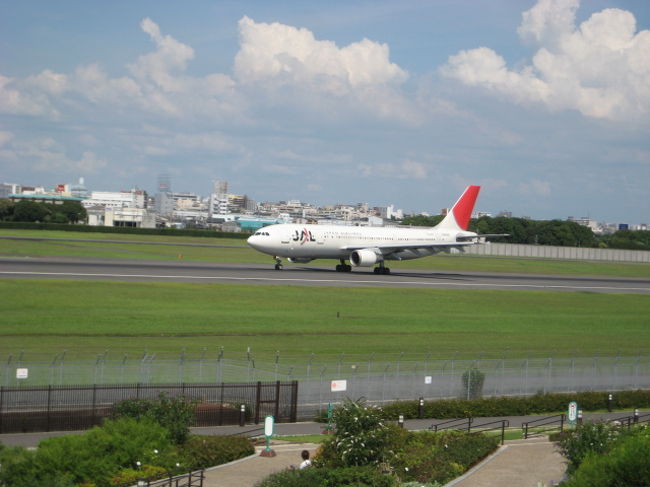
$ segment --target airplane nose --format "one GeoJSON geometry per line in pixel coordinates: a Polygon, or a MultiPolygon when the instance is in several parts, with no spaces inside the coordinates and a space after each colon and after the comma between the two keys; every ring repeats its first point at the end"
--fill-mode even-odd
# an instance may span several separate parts
{"type": "Polygon", "coordinates": [[[253,248],[259,251],[262,246],[260,243],[259,236],[253,235],[247,239],[247,243],[253,248]]]}

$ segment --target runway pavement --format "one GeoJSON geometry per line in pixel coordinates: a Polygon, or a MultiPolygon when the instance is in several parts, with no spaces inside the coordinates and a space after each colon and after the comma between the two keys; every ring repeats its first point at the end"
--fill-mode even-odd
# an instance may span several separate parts
{"type": "Polygon", "coordinates": [[[240,284],[357,287],[363,286],[409,288],[532,290],[608,293],[650,293],[650,279],[603,277],[575,277],[571,276],[453,272],[439,272],[427,270],[394,270],[390,275],[375,275],[370,268],[358,268],[349,273],[334,272],[334,261],[321,261],[313,265],[298,265],[286,264],[284,270],[276,271],[271,263],[263,264],[203,263],[199,262],[134,260],[128,259],[95,259],[46,257],[40,258],[0,258],[0,278],[29,279],[53,279],[179,282],[210,283],[236,283],[240,284]]]}

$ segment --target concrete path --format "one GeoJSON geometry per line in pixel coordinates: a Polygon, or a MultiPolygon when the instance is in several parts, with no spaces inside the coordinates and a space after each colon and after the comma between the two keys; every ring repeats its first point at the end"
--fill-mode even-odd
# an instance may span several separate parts
{"type": "Polygon", "coordinates": [[[309,443],[303,444],[278,444],[272,443],[272,450],[276,452],[276,457],[263,457],[259,455],[265,447],[257,447],[255,455],[207,470],[205,474],[204,487],[254,487],[256,483],[272,474],[289,468],[293,466],[297,467],[301,461],[301,451],[307,449],[313,457],[318,445],[309,443]]]}
{"type": "Polygon", "coordinates": [[[564,475],[566,465],[564,459],[559,452],[556,445],[544,439],[536,439],[508,441],[497,452],[462,476],[449,483],[446,487],[491,487],[501,485],[512,487],[532,487],[557,485],[564,475]]]}

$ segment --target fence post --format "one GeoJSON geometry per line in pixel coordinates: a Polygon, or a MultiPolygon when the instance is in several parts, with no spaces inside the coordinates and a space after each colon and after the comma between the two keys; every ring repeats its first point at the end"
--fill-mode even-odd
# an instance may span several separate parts
{"type": "Polygon", "coordinates": [[[46,431],[49,432],[50,430],[50,422],[51,402],[51,390],[52,386],[48,384],[47,410],[46,423],[46,431]]]}
{"type": "Polygon", "coordinates": [[[297,420],[297,414],[298,392],[298,380],[293,380],[291,390],[292,391],[291,398],[291,409],[290,407],[291,414],[290,421],[295,423],[297,420]]]}
{"type": "Polygon", "coordinates": [[[4,386],[0,385],[0,434],[3,433],[3,406],[4,386]]]}
{"type": "Polygon", "coordinates": [[[280,395],[280,380],[276,381],[275,392],[275,401],[274,416],[276,421],[280,420],[279,419],[279,415],[280,395]]]}
{"type": "Polygon", "coordinates": [[[257,382],[256,390],[255,411],[255,424],[259,424],[260,420],[261,391],[262,385],[260,381],[257,382]]]}
{"type": "Polygon", "coordinates": [[[93,384],[92,406],[92,410],[91,423],[93,425],[100,424],[97,420],[96,413],[96,384],[93,384]]]}

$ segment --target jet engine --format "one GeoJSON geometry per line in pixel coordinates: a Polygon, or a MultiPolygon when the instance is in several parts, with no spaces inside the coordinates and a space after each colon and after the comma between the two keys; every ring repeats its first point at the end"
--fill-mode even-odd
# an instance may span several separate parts
{"type": "Polygon", "coordinates": [[[378,255],[375,251],[367,249],[362,249],[353,251],[350,255],[350,261],[353,266],[370,267],[377,263],[379,260],[378,255]]]}
{"type": "Polygon", "coordinates": [[[288,258],[289,262],[294,263],[307,263],[312,261],[314,259],[310,258],[288,258]]]}

